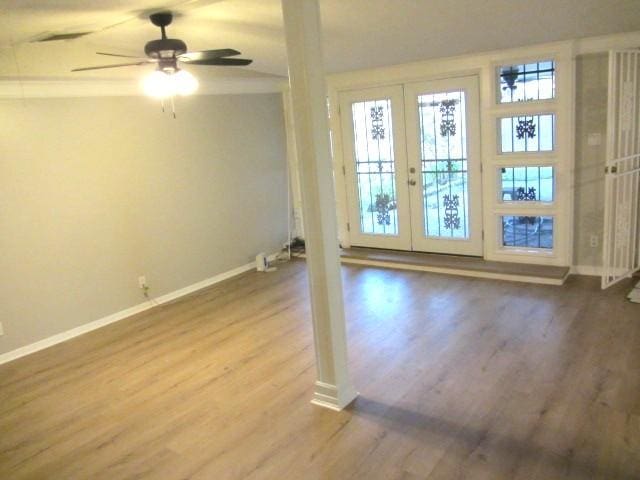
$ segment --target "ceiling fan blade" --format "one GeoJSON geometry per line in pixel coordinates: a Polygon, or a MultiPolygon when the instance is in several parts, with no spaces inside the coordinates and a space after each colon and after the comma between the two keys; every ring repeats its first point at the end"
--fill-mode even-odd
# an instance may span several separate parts
{"type": "Polygon", "coordinates": [[[143,59],[143,57],[141,56],[136,56],[128,55],[118,54],[103,52],[96,52],[96,54],[101,55],[117,57],[143,59]]]}
{"type": "Polygon", "coordinates": [[[212,59],[201,60],[191,61],[187,63],[190,65],[207,65],[230,66],[243,66],[248,65],[252,63],[251,59],[222,58],[221,58],[216,58],[212,59]]]}
{"type": "Polygon", "coordinates": [[[240,55],[241,52],[233,49],[219,49],[215,50],[207,50],[203,51],[187,52],[183,54],[178,56],[178,60],[185,62],[190,62],[189,63],[197,61],[215,59],[223,57],[229,57],[231,56],[240,55]]]}
{"type": "Polygon", "coordinates": [[[72,72],[104,69],[121,67],[130,66],[135,66],[144,65],[152,62],[148,60],[142,61],[129,63],[117,64],[98,66],[92,67],[87,67],[72,69],[72,72]]]}

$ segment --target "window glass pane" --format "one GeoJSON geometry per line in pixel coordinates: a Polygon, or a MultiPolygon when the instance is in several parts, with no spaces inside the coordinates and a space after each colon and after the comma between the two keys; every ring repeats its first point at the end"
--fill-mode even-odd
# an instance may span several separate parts
{"type": "Polygon", "coordinates": [[[418,107],[420,127],[421,163],[424,209],[424,230],[427,237],[444,237],[465,239],[469,237],[469,217],[468,174],[466,136],[466,100],[464,90],[451,92],[427,94],[418,96],[418,107]]]}
{"type": "Polygon", "coordinates": [[[353,132],[360,217],[360,228],[362,233],[389,235],[398,235],[398,223],[396,203],[395,168],[394,161],[391,102],[388,98],[380,100],[352,103],[353,132]]]}
{"type": "Polygon", "coordinates": [[[523,166],[521,167],[503,167],[501,170],[501,200],[506,201],[527,201],[552,202],[554,198],[554,171],[553,167],[547,166],[523,166]]]}
{"type": "Polygon", "coordinates": [[[500,103],[506,103],[553,99],[555,96],[555,62],[549,60],[533,63],[501,66],[498,70],[499,86],[499,99],[500,103]]]}
{"type": "Polygon", "coordinates": [[[500,140],[500,153],[535,152],[544,152],[553,151],[554,147],[554,138],[555,118],[555,114],[540,114],[542,115],[519,116],[502,118],[499,120],[500,140]]]}
{"type": "Polygon", "coordinates": [[[549,216],[502,216],[502,240],[503,246],[509,247],[553,249],[553,217],[549,216]]]}

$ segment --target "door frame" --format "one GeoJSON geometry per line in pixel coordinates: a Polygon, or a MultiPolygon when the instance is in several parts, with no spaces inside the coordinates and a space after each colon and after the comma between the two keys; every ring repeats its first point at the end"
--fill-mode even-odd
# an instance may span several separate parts
{"type": "Polygon", "coordinates": [[[347,229],[345,178],[341,173],[343,166],[340,110],[338,100],[340,91],[475,75],[480,77],[480,98],[484,242],[483,257],[488,260],[568,266],[572,265],[574,216],[573,200],[574,194],[574,139],[575,133],[574,110],[574,42],[566,41],[497,51],[480,54],[453,57],[330,75],[327,79],[336,191],[338,192],[337,209],[340,242],[344,248],[350,247],[350,233],[347,229]],[[553,214],[561,220],[554,228],[555,241],[553,253],[508,250],[500,246],[499,217],[502,213],[502,206],[495,202],[497,171],[501,164],[496,153],[497,131],[497,119],[506,109],[496,102],[496,66],[514,63],[522,59],[554,58],[558,72],[556,82],[558,97],[552,104],[558,115],[558,134],[557,164],[559,168],[555,183],[561,205],[553,214]]]}

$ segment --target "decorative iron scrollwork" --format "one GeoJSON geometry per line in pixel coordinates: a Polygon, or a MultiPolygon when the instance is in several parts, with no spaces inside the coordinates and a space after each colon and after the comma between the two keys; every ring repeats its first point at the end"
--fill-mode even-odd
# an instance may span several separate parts
{"type": "Polygon", "coordinates": [[[452,99],[441,100],[440,107],[440,111],[442,115],[442,118],[440,126],[440,133],[442,137],[452,136],[456,136],[456,125],[454,120],[455,106],[458,100],[452,99]]]}
{"type": "Polygon", "coordinates": [[[516,192],[516,199],[519,201],[535,201],[536,199],[536,188],[534,187],[529,187],[527,191],[526,192],[524,187],[519,187],[516,192]]]}
{"type": "Polygon", "coordinates": [[[371,135],[373,140],[385,140],[385,129],[383,125],[384,115],[384,107],[380,106],[371,107],[370,113],[372,124],[371,135]]]}
{"type": "Polygon", "coordinates": [[[532,226],[538,224],[540,224],[540,217],[532,216],[519,216],[521,217],[516,217],[518,222],[518,223],[523,224],[531,225],[532,226]]]}
{"type": "Polygon", "coordinates": [[[444,224],[445,228],[454,230],[458,230],[460,228],[459,205],[459,197],[457,194],[452,196],[446,193],[443,197],[443,202],[445,214],[444,217],[444,224]]]}
{"type": "Polygon", "coordinates": [[[519,119],[516,128],[516,135],[518,139],[522,139],[526,136],[530,139],[535,138],[536,134],[536,126],[534,123],[533,119],[519,119]]]}
{"type": "Polygon", "coordinates": [[[513,91],[518,87],[515,84],[518,79],[519,73],[519,68],[516,66],[511,66],[508,68],[503,68],[502,71],[501,76],[507,85],[502,87],[502,90],[506,90],[509,89],[513,91]]]}
{"type": "Polygon", "coordinates": [[[376,213],[377,211],[377,221],[379,225],[390,225],[391,221],[390,215],[390,211],[396,209],[396,203],[391,199],[390,194],[382,193],[376,195],[375,208],[376,213]]]}
{"type": "Polygon", "coordinates": [[[448,173],[452,173],[454,170],[453,160],[451,158],[447,158],[446,160],[447,164],[447,171],[448,173]]]}

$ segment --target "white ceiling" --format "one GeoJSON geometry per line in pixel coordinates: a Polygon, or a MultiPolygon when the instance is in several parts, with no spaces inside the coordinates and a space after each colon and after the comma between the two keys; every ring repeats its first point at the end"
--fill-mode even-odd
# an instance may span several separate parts
{"type": "MultiPolygon", "coordinates": [[[[145,42],[159,37],[159,29],[148,22],[149,12],[167,9],[175,11],[177,17],[168,29],[169,36],[183,39],[192,50],[232,47],[243,52],[243,56],[255,59],[251,66],[242,68],[191,66],[193,73],[203,78],[263,78],[272,81],[286,74],[286,56],[279,0],[69,0],[0,0],[0,79],[62,79],[66,78],[137,79],[147,66],[76,73],[69,72],[74,67],[118,63],[120,59],[95,55],[96,50],[140,55],[145,42]],[[53,33],[69,33],[90,31],[95,33],[74,40],[39,43],[33,41],[53,33]]],[[[323,22],[326,68],[330,73],[561,40],[640,30],[640,0],[320,0],[323,22]]]]}

